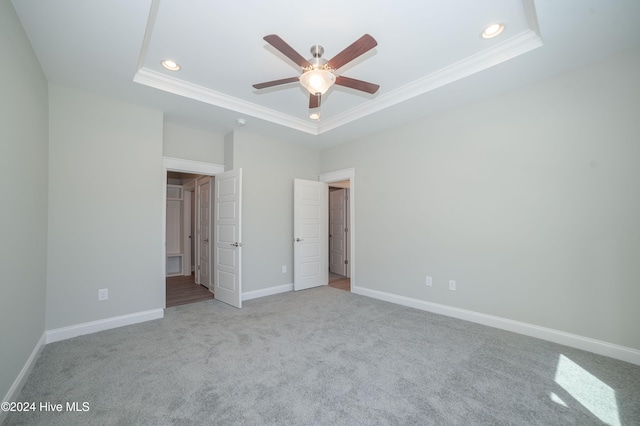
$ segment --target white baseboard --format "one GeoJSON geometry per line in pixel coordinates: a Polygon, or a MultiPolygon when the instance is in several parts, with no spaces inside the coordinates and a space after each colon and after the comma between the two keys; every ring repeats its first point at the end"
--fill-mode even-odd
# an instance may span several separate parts
{"type": "Polygon", "coordinates": [[[358,294],[393,303],[464,320],[525,335],[576,348],[635,364],[640,365],[640,350],[635,349],[561,331],[490,315],[402,296],[361,287],[353,287],[352,292],[358,294]]]}
{"type": "MultiPolygon", "coordinates": [[[[20,392],[37,361],[46,343],[46,335],[43,333],[20,372],[4,397],[1,401],[11,402],[16,400],[20,392]]],[[[7,414],[7,412],[0,410],[0,425],[3,422],[7,414]]]]}
{"type": "Polygon", "coordinates": [[[164,309],[155,309],[151,310],[119,316],[75,325],[46,331],[46,343],[51,343],[83,335],[119,327],[162,318],[164,317],[164,309]]]}
{"type": "Polygon", "coordinates": [[[293,291],[293,283],[289,284],[285,284],[271,287],[263,289],[246,292],[242,293],[242,300],[244,301],[258,298],[277,294],[286,292],[293,291]]]}

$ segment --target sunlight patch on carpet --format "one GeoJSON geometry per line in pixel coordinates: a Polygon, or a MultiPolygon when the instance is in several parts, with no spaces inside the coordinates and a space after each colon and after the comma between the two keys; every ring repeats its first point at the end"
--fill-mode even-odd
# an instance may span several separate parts
{"type": "Polygon", "coordinates": [[[570,395],[604,423],[613,426],[621,426],[620,422],[615,392],[612,388],[591,374],[586,370],[568,358],[560,354],[557,366],[555,378],[555,382],[565,389],[570,395]]]}
{"type": "Polygon", "coordinates": [[[550,394],[550,399],[554,402],[568,408],[568,405],[556,394],[552,392],[550,394]]]}

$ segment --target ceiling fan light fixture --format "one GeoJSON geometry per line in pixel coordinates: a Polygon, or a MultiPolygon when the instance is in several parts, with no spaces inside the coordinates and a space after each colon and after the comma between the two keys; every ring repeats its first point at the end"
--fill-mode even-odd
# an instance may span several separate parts
{"type": "Polygon", "coordinates": [[[332,72],[324,69],[312,69],[305,72],[299,77],[301,85],[307,89],[312,95],[323,94],[335,83],[336,77],[332,72]]]}
{"type": "Polygon", "coordinates": [[[312,58],[306,60],[281,38],[275,34],[264,36],[264,40],[294,63],[300,67],[302,75],[251,85],[257,90],[287,84],[297,81],[309,92],[309,119],[320,121],[320,111],[321,97],[335,84],[368,93],[373,94],[378,90],[379,86],[374,84],[342,76],[336,76],[334,72],[355,59],[377,46],[377,42],[369,34],[365,34],[330,60],[323,59],[324,48],[320,45],[315,45],[311,47],[312,58]]]}
{"type": "Polygon", "coordinates": [[[490,25],[485,28],[481,35],[483,39],[488,39],[493,38],[499,35],[504,31],[505,27],[505,25],[501,23],[495,23],[490,25]]]}
{"type": "Polygon", "coordinates": [[[168,59],[161,61],[162,66],[166,69],[172,71],[177,71],[181,69],[180,65],[176,62],[172,60],[168,59]]]}

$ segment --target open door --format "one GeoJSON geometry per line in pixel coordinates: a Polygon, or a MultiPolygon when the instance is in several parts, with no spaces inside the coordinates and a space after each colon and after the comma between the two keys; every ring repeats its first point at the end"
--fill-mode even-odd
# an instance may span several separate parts
{"type": "Polygon", "coordinates": [[[294,290],[301,290],[328,284],[328,243],[327,239],[328,211],[328,185],[322,182],[294,179],[294,290]]]}
{"type": "Polygon", "coordinates": [[[215,240],[214,247],[214,298],[238,308],[242,306],[241,293],[241,256],[242,252],[241,233],[241,191],[242,185],[241,181],[242,169],[234,169],[215,176],[214,207],[214,236],[215,240]]]}

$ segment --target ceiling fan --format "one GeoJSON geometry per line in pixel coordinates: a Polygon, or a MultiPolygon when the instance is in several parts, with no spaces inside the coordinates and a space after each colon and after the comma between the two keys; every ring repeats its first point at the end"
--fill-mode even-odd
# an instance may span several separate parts
{"type": "MultiPolygon", "coordinates": [[[[266,35],[263,39],[295,63],[301,67],[302,72],[300,76],[266,82],[252,85],[256,90],[299,81],[310,93],[309,109],[313,110],[320,108],[321,96],[334,84],[373,94],[379,89],[379,85],[338,75],[336,75],[335,71],[375,47],[378,43],[371,35],[365,34],[328,61],[322,57],[324,49],[321,45],[315,45],[311,47],[312,58],[306,60],[281,38],[277,35],[266,35]]],[[[309,116],[314,119],[318,119],[320,114],[316,113],[309,116]]]]}

